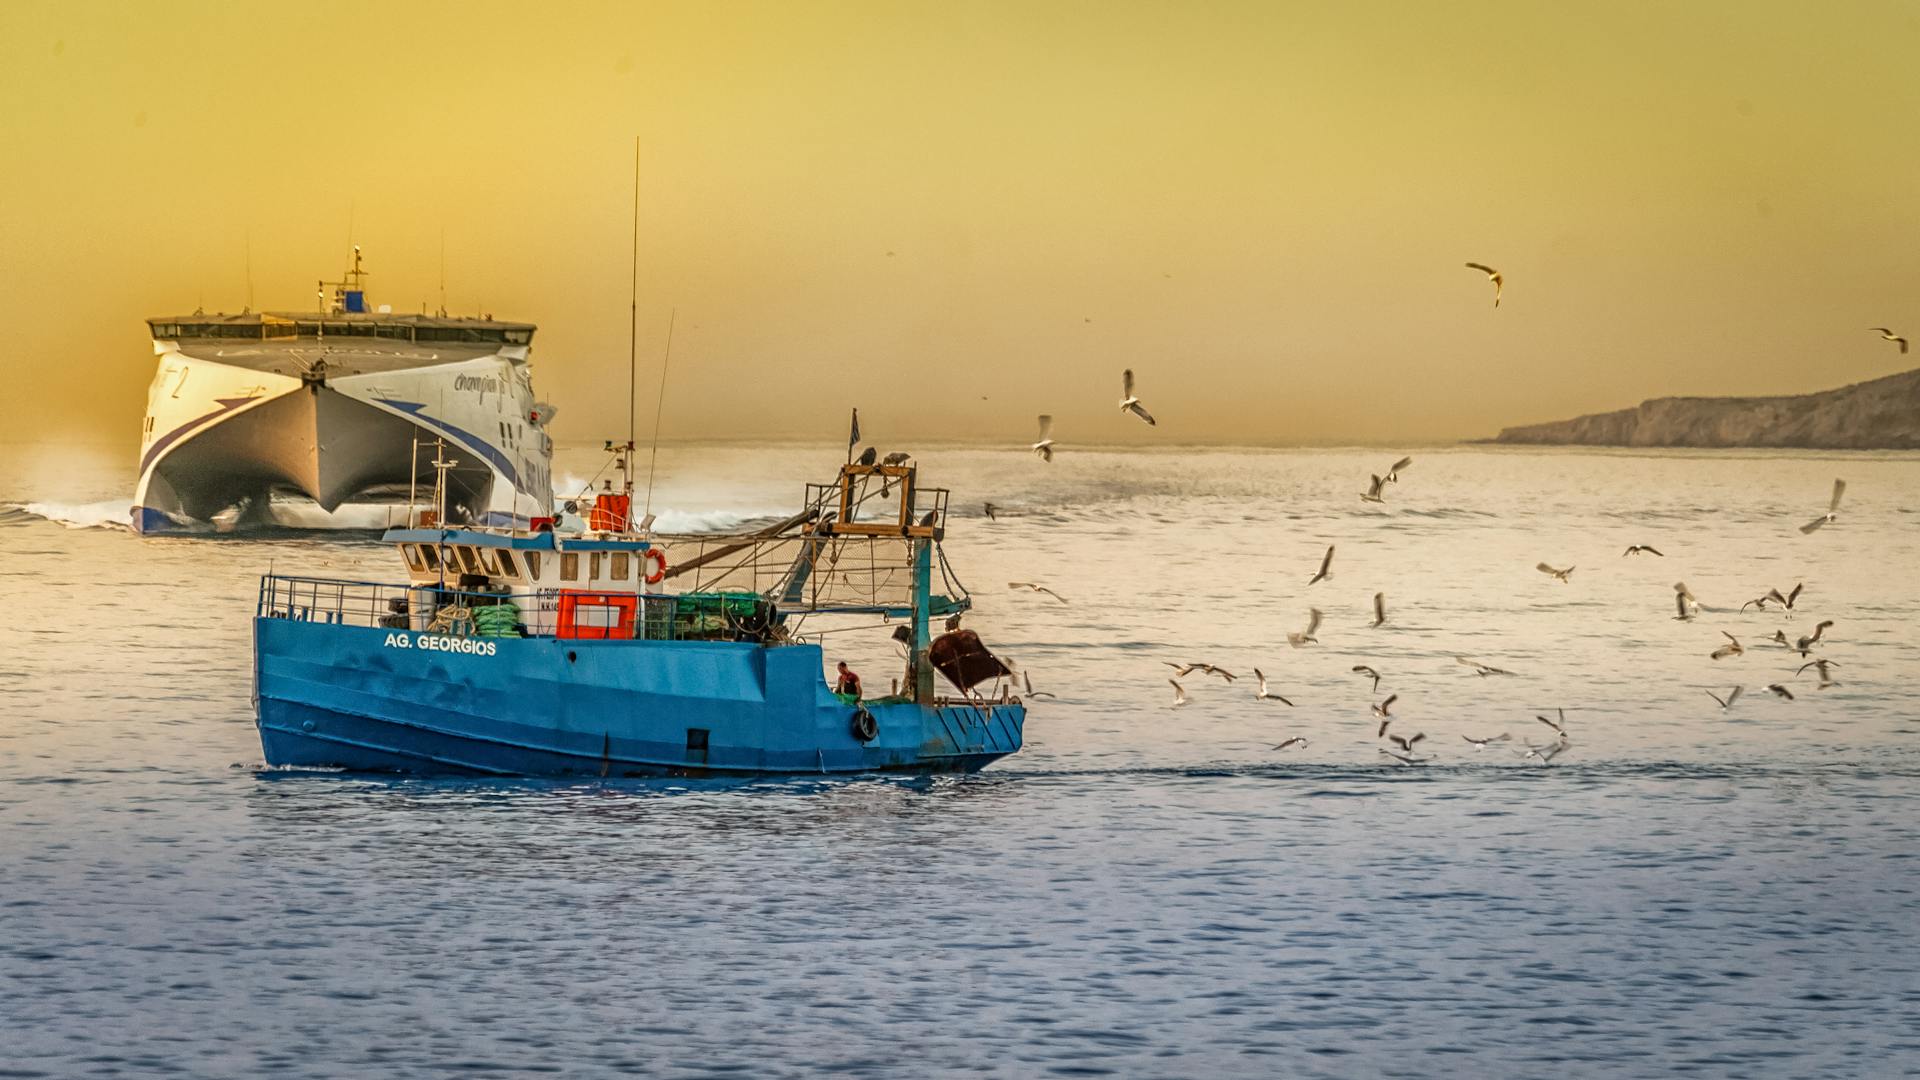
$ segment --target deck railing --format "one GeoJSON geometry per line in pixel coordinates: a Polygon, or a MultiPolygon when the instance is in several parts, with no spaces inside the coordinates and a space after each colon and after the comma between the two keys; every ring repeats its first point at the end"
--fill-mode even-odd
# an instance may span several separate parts
{"type": "MultiPolygon", "coordinates": [[[[260,583],[257,610],[258,616],[342,625],[441,633],[456,636],[554,636],[560,628],[560,593],[508,594],[427,585],[421,586],[265,574],[260,583]],[[485,612],[506,602],[518,608],[511,620],[485,612]]],[[[671,635],[676,598],[667,595],[640,595],[631,635],[660,640],[671,635]]],[[[568,590],[575,608],[616,599],[634,601],[634,593],[568,590]]]]}

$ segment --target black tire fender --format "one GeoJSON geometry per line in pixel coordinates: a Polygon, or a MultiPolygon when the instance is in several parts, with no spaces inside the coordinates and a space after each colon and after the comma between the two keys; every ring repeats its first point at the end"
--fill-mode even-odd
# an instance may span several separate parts
{"type": "Polygon", "coordinates": [[[871,712],[863,707],[859,707],[852,714],[850,727],[852,736],[858,741],[864,744],[870,742],[877,737],[878,731],[877,721],[871,712]]]}

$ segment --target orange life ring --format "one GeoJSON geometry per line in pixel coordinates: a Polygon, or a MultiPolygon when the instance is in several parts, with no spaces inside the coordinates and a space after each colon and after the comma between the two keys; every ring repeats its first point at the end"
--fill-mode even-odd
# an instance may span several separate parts
{"type": "Polygon", "coordinates": [[[652,560],[658,567],[652,572],[643,577],[646,584],[657,584],[663,580],[666,574],[668,564],[663,549],[656,547],[649,547],[642,555],[643,560],[652,560]]]}

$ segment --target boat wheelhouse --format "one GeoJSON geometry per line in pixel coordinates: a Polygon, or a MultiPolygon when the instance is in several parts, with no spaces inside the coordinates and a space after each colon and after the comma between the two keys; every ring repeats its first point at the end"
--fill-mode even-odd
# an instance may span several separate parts
{"type": "Polygon", "coordinates": [[[590,521],[611,527],[570,535],[550,529],[439,528],[437,511],[410,509],[408,525],[387,532],[408,570],[405,584],[271,575],[262,578],[255,627],[255,707],[265,755],[271,764],[417,772],[626,776],[977,769],[1021,747],[1025,713],[1006,667],[968,630],[932,634],[930,622],[966,610],[972,603],[943,556],[947,491],[919,486],[912,466],[847,465],[833,483],[809,485],[803,510],[786,520],[746,534],[671,536],[632,532],[619,496],[602,495],[590,521]],[[907,647],[906,669],[886,694],[862,696],[829,688],[814,626],[861,620],[907,647]],[[936,673],[951,689],[936,694],[936,673]]]}

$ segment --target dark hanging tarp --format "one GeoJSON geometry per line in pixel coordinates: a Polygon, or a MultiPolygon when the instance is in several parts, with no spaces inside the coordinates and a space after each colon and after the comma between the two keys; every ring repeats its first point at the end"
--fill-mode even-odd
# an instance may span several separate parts
{"type": "Polygon", "coordinates": [[[1011,670],[989,652],[974,631],[961,629],[943,634],[933,640],[929,649],[929,660],[936,670],[962,691],[967,691],[978,684],[1011,675],[1011,670]]]}

